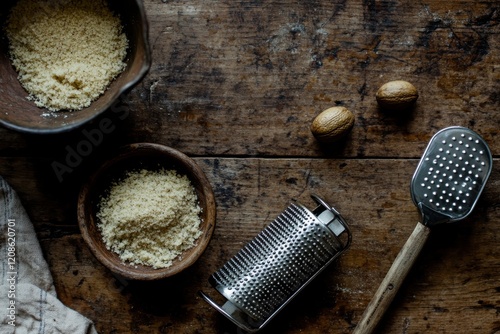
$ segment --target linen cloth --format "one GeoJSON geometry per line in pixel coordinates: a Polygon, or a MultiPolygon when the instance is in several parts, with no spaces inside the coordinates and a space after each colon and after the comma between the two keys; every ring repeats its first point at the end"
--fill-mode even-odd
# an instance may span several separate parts
{"type": "Polygon", "coordinates": [[[33,226],[16,193],[4,179],[0,176],[0,334],[7,334],[15,333],[20,334],[28,333],[47,334],[57,333],[68,334],[97,334],[92,321],[66,306],[58,299],[49,268],[45,260],[33,226]]]}

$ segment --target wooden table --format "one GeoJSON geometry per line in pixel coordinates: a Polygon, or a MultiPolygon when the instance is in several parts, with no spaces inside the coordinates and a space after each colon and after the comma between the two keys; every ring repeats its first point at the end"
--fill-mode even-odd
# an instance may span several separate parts
{"type": "Polygon", "coordinates": [[[59,182],[52,165],[62,161],[86,138],[85,133],[97,128],[98,120],[70,133],[52,136],[32,136],[0,128],[0,173],[19,194],[35,226],[61,301],[94,321],[99,333],[241,333],[238,329],[197,296],[198,290],[215,293],[206,279],[259,232],[294,199],[312,206],[310,194],[319,193],[341,212],[353,231],[353,246],[309,286],[263,333],[351,333],[383,277],[420,217],[411,199],[409,185],[413,172],[431,136],[440,129],[452,125],[466,126],[480,133],[489,144],[495,158],[492,176],[473,214],[464,221],[436,227],[406,281],[378,329],[378,333],[500,333],[500,170],[498,156],[500,149],[500,39],[499,2],[494,0],[426,1],[198,1],[146,0],[153,62],[149,75],[121,100],[126,114],[106,113],[115,127],[59,182]],[[214,189],[217,206],[217,224],[212,241],[199,261],[186,272],[165,281],[145,283],[120,281],[93,257],[80,236],[76,221],[76,195],[85,177],[120,145],[134,142],[153,142],[171,146],[193,157],[206,173],[214,189]],[[347,140],[331,145],[319,145],[308,130],[312,120],[320,111],[335,105],[345,106],[356,115],[355,125],[347,140]],[[399,78],[416,85],[421,96],[412,112],[389,115],[378,109],[374,94],[383,83],[399,78]]]}

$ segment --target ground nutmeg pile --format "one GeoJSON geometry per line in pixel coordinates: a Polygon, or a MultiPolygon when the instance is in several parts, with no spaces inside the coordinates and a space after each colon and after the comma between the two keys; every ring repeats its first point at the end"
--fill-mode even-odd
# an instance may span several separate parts
{"type": "Polygon", "coordinates": [[[126,66],[124,61],[128,44],[120,19],[111,12],[104,0],[19,0],[11,11],[5,29],[9,42],[9,50],[12,63],[18,74],[19,81],[28,93],[28,98],[40,107],[44,107],[52,111],[65,110],[73,111],[87,107],[104,92],[115,77],[123,71],[126,66]]]}
{"type": "Polygon", "coordinates": [[[118,254],[122,261],[135,265],[141,264],[155,268],[165,268],[171,266],[173,260],[184,251],[194,246],[197,238],[202,234],[200,227],[201,220],[200,215],[201,211],[196,193],[189,179],[173,170],[162,169],[157,171],[142,169],[127,172],[124,178],[112,183],[110,189],[100,200],[97,216],[99,221],[98,226],[106,246],[110,250],[118,254]]]}

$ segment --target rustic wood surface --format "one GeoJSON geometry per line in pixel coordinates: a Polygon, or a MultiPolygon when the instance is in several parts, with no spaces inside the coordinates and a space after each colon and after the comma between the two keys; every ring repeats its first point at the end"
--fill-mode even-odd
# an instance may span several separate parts
{"type": "Polygon", "coordinates": [[[319,193],[338,209],[353,229],[353,246],[309,286],[263,333],[351,333],[391,264],[420,217],[410,198],[409,182],[429,138],[441,128],[453,125],[467,126],[481,134],[489,144],[495,159],[491,178],[473,214],[464,221],[435,227],[408,277],[379,326],[377,333],[500,333],[500,139],[500,7],[497,0],[423,1],[227,1],[146,0],[153,63],[148,76],[103,117],[112,120],[113,131],[96,138],[90,153],[72,162],[71,172],[55,173],[53,162],[67,164],[68,154],[99,129],[98,120],[70,133],[41,137],[0,128],[0,173],[19,194],[35,226],[61,301],[94,321],[99,333],[242,333],[207,304],[196,294],[200,289],[214,295],[207,278],[259,232],[295,198],[310,207],[310,193],[319,193]],[[125,281],[114,276],[93,257],[81,238],[76,221],[76,196],[84,178],[122,143],[153,142],[171,146],[193,157],[204,170],[214,190],[217,206],[217,225],[210,245],[197,263],[182,274],[163,281],[145,283],[125,281]],[[313,117],[323,110],[334,105],[344,105],[356,115],[353,131],[344,141],[331,145],[319,145],[308,130],[313,117]],[[420,97],[413,111],[394,115],[378,110],[374,94],[383,83],[397,79],[409,80],[419,89],[420,97]]]}

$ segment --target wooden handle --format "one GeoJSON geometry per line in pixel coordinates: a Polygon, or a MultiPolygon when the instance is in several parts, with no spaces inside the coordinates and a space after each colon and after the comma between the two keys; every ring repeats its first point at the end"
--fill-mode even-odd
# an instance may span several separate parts
{"type": "Polygon", "coordinates": [[[406,276],[416,260],[430,233],[430,229],[419,222],[399,253],[375,294],[365,310],[360,321],[352,334],[367,334],[372,333],[385,312],[388,308],[406,276]]]}

